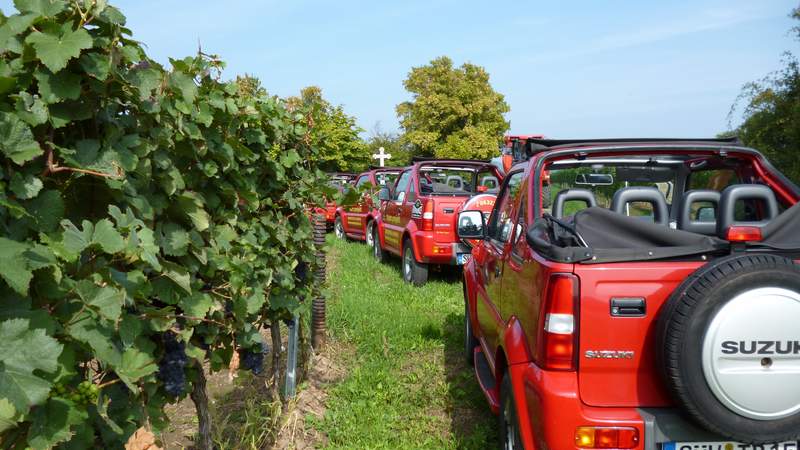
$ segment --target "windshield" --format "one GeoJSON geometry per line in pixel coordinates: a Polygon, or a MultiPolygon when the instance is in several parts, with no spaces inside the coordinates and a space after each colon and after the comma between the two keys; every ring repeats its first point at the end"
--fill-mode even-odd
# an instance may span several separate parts
{"type": "MultiPolygon", "coordinates": [[[[593,195],[598,207],[612,208],[612,200],[616,192],[625,187],[648,187],[657,189],[665,198],[668,208],[673,202],[674,189],[678,176],[678,165],[652,165],[629,163],[596,163],[589,165],[554,165],[544,183],[544,208],[549,213],[559,192],[573,189],[589,190],[593,195]]],[[[625,211],[627,215],[650,219],[654,218],[654,204],[649,202],[633,202],[626,204],[625,211]]],[[[567,216],[587,207],[586,201],[565,201],[563,212],[559,215],[567,216]]]]}

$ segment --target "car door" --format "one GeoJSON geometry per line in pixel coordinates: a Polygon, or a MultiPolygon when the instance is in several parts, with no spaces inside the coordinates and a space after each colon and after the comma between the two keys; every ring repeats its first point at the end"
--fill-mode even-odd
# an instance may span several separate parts
{"type": "MultiPolygon", "coordinates": [[[[400,176],[395,186],[395,190],[393,198],[387,202],[383,211],[382,216],[384,239],[384,247],[391,252],[400,255],[402,244],[401,240],[404,227],[407,222],[404,218],[405,209],[404,204],[406,199],[408,187],[411,179],[411,170],[406,170],[400,176]]],[[[410,218],[410,208],[408,214],[410,218]]]]}
{"type": "MultiPolygon", "coordinates": [[[[357,203],[346,206],[346,216],[343,224],[346,232],[349,233],[362,234],[365,226],[364,222],[368,207],[366,199],[370,192],[365,192],[357,203]]],[[[355,183],[355,188],[360,191],[363,190],[368,189],[371,184],[369,174],[362,174],[355,183]]]]}
{"type": "Polygon", "coordinates": [[[512,172],[507,176],[498,196],[487,226],[487,234],[483,246],[480,267],[483,289],[478,291],[478,301],[476,307],[477,317],[482,333],[481,340],[487,355],[490,355],[493,363],[500,333],[504,326],[504,322],[501,314],[501,284],[506,248],[513,230],[513,223],[514,201],[523,177],[523,171],[512,172]]]}

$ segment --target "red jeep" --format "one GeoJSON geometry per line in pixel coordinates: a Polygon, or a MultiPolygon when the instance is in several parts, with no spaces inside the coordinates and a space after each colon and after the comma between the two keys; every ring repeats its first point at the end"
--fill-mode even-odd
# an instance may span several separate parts
{"type": "Polygon", "coordinates": [[[361,201],[352,205],[338,207],[335,212],[334,229],[336,236],[341,239],[347,237],[360,240],[366,240],[367,246],[373,247],[373,229],[376,217],[380,214],[377,203],[372,197],[377,193],[377,189],[372,188],[394,184],[402,168],[396,167],[381,167],[372,169],[359,175],[355,182],[355,188],[364,191],[361,201]]]}
{"type": "Polygon", "coordinates": [[[400,174],[394,186],[385,185],[380,192],[381,203],[380,216],[373,230],[375,244],[373,249],[376,259],[383,262],[388,252],[402,257],[403,280],[420,286],[427,281],[429,264],[451,265],[462,265],[470,256],[470,248],[456,237],[456,219],[460,210],[468,203],[470,209],[489,211],[494,203],[495,195],[502,179],[497,167],[486,161],[464,160],[442,160],[415,158],[414,163],[400,174]]]}
{"type": "MultiPolygon", "coordinates": [[[[328,184],[342,192],[347,185],[351,184],[356,177],[356,174],[339,172],[328,174],[330,178],[328,184]]],[[[332,200],[327,200],[324,208],[316,208],[315,213],[325,214],[326,224],[329,230],[333,227],[337,208],[336,202],[332,200]]]]}
{"type": "Polygon", "coordinates": [[[500,431],[505,448],[694,450],[797,449],[800,436],[800,264],[800,190],[776,170],[761,154],[732,140],[639,140],[575,141],[528,140],[530,160],[516,164],[506,176],[488,221],[482,211],[462,211],[458,218],[460,238],[476,240],[471,259],[464,267],[466,354],[493,411],[499,413],[500,431]],[[548,184],[553,198],[542,195],[548,184]]]}

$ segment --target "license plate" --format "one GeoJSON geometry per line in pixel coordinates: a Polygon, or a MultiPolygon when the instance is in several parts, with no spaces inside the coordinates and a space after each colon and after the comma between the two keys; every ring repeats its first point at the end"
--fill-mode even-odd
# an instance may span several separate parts
{"type": "Polygon", "coordinates": [[[662,445],[662,450],[800,450],[800,446],[798,445],[798,441],[787,441],[787,442],[764,444],[746,444],[734,442],[669,442],[662,445]]]}
{"type": "Polygon", "coordinates": [[[457,254],[457,263],[458,265],[462,265],[470,261],[471,257],[471,253],[460,253],[462,254],[457,254]]]}

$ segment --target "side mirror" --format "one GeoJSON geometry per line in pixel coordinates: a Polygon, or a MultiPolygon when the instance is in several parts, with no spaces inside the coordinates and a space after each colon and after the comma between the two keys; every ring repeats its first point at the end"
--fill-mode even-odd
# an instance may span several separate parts
{"type": "Polygon", "coordinates": [[[485,235],[486,222],[483,213],[477,210],[468,210],[459,213],[457,231],[458,237],[462,239],[484,239],[485,235]]]}
{"type": "Polygon", "coordinates": [[[383,185],[380,190],[379,193],[379,200],[382,201],[387,201],[392,199],[391,188],[387,185],[383,185]]]}

